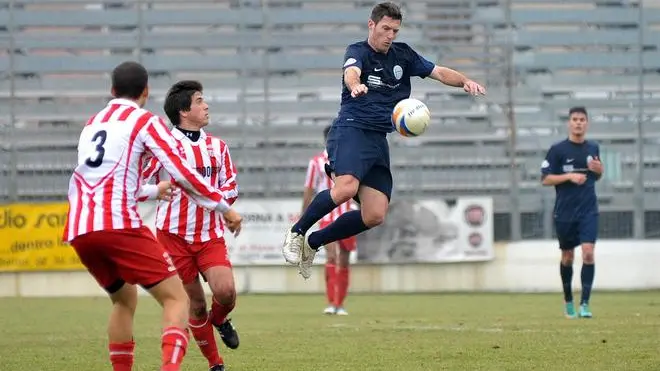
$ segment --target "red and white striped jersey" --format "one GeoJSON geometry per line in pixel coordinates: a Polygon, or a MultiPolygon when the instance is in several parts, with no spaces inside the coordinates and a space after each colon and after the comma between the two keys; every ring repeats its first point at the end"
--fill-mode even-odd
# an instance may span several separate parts
{"type": "Polygon", "coordinates": [[[161,118],[141,108],[134,102],[124,99],[112,99],[105,108],[91,118],[81,132],[78,145],[78,164],[70,180],[68,193],[69,209],[63,237],[68,242],[78,236],[95,231],[142,227],[142,221],[137,209],[137,199],[142,193],[140,178],[145,158],[150,155],[158,159],[184,190],[194,195],[197,202],[209,209],[220,209],[225,210],[230,207],[220,191],[213,188],[178,154],[176,142],[161,118]]]}
{"type": "MultiPolygon", "coordinates": [[[[308,166],[305,184],[306,188],[314,189],[316,194],[332,187],[334,182],[325,172],[325,164],[328,163],[328,158],[327,151],[324,151],[318,154],[311,159],[308,166]]],[[[355,210],[358,208],[353,201],[349,200],[339,206],[323,217],[320,221],[322,223],[334,222],[339,216],[351,210],[355,210]]]]}
{"type": "MultiPolygon", "coordinates": [[[[200,138],[195,143],[175,127],[171,132],[177,143],[179,150],[188,163],[203,177],[206,184],[219,189],[228,203],[233,204],[238,197],[238,188],[236,180],[237,171],[232,162],[227,144],[219,138],[208,135],[201,129],[200,138]]],[[[206,210],[196,204],[186,195],[178,192],[173,195],[172,201],[159,201],[157,210],[156,223],[156,228],[179,236],[189,242],[204,242],[224,236],[224,224],[219,212],[206,210]]],[[[153,178],[157,182],[171,178],[156,158],[151,158],[148,162],[142,177],[147,181],[153,178]]]]}

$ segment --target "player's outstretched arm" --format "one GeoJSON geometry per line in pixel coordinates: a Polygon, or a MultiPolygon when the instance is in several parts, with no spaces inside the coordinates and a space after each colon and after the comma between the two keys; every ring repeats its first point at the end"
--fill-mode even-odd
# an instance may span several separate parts
{"type": "Polygon", "coordinates": [[[231,158],[228,145],[223,141],[219,139],[219,144],[220,152],[218,157],[221,161],[219,173],[218,186],[220,191],[223,195],[228,204],[233,205],[239,195],[239,190],[237,180],[237,170],[231,158]]]}
{"type": "Polygon", "coordinates": [[[486,95],[486,89],[479,84],[471,80],[461,73],[449,68],[436,65],[433,69],[429,77],[442,83],[449,86],[462,87],[467,92],[473,95],[486,95]]]}

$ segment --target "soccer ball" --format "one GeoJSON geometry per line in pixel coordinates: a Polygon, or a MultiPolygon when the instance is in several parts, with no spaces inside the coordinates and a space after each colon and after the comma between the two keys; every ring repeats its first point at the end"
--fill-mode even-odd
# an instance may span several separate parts
{"type": "Polygon", "coordinates": [[[416,99],[408,98],[400,101],[395,107],[392,114],[392,123],[396,131],[403,136],[408,137],[418,136],[424,133],[428,126],[430,121],[430,112],[427,106],[422,102],[416,99]]]}

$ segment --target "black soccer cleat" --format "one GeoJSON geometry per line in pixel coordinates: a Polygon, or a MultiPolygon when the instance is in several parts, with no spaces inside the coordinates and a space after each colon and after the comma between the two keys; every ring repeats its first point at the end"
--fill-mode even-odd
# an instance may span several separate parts
{"type": "Polygon", "coordinates": [[[223,342],[228,348],[233,349],[238,348],[239,344],[239,338],[238,334],[236,330],[232,324],[230,319],[228,317],[222,324],[218,325],[214,325],[217,330],[218,331],[223,342]]]}
{"type": "Polygon", "coordinates": [[[208,370],[211,371],[225,371],[224,365],[216,365],[212,367],[208,370]]]}

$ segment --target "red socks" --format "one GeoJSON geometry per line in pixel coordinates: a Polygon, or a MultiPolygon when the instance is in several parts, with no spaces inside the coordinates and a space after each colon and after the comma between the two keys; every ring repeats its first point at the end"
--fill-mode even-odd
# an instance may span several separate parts
{"type": "Polygon", "coordinates": [[[348,292],[349,282],[349,268],[348,267],[344,268],[337,269],[336,274],[336,295],[334,303],[335,307],[339,308],[343,306],[343,303],[346,297],[348,292]]]}
{"type": "Polygon", "coordinates": [[[338,308],[343,306],[343,303],[347,295],[349,284],[349,268],[338,268],[333,264],[326,264],[325,267],[326,295],[329,303],[338,308]]]}
{"type": "Polygon", "coordinates": [[[328,303],[333,304],[335,302],[336,292],[336,277],[337,279],[336,270],[336,266],[333,264],[325,264],[325,272],[326,292],[328,303]]]}
{"type": "Polygon", "coordinates": [[[162,366],[161,371],[180,371],[181,364],[185,355],[187,348],[189,336],[187,330],[175,327],[169,327],[164,330],[162,336],[162,366]]]}
{"type": "Polygon", "coordinates": [[[135,344],[132,340],[131,342],[121,343],[109,343],[109,354],[111,363],[114,371],[131,371],[133,363],[134,357],[134,350],[135,344]]]}
{"type": "Polygon", "coordinates": [[[189,327],[196,342],[201,352],[208,361],[210,367],[220,364],[224,364],[223,360],[218,351],[217,344],[214,334],[214,330],[208,315],[204,318],[199,320],[191,318],[189,323],[189,327]]]}
{"type": "Polygon", "coordinates": [[[217,302],[215,298],[212,298],[212,303],[210,317],[211,315],[211,323],[214,325],[221,325],[226,319],[229,313],[234,309],[235,305],[235,300],[230,304],[224,305],[226,304],[221,304],[217,302]]]}

